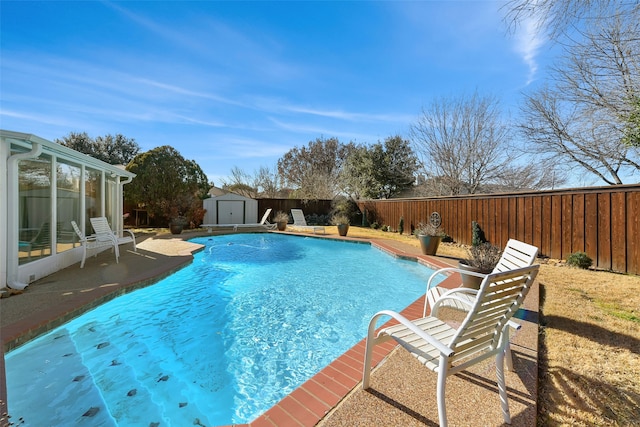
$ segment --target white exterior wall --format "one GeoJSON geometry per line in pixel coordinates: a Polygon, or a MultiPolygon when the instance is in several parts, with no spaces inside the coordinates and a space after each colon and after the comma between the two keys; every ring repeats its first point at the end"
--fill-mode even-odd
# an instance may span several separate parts
{"type": "Polygon", "coordinates": [[[220,224],[253,224],[258,222],[258,201],[250,198],[231,193],[223,195],[203,200],[203,207],[206,211],[203,222],[204,225],[209,224],[213,225],[220,224]]]}

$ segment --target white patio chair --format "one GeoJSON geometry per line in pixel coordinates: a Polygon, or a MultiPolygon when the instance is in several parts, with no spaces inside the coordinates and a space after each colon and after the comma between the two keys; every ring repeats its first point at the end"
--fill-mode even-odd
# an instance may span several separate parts
{"type": "Polygon", "coordinates": [[[116,232],[112,230],[108,222],[106,217],[97,217],[93,218],[90,218],[90,221],[98,239],[109,236],[114,236],[119,246],[120,245],[129,243],[133,244],[134,251],[137,251],[135,237],[134,233],[130,230],[125,229],[123,233],[127,231],[128,235],[121,236],[116,232]]]}
{"type": "MultiPolygon", "coordinates": [[[[509,239],[500,259],[491,273],[500,272],[532,265],[536,259],[538,251],[537,247],[525,243],[514,239],[509,239]]],[[[484,278],[486,274],[451,267],[435,270],[428,280],[423,316],[426,316],[427,311],[427,307],[433,307],[435,301],[450,293],[454,290],[438,286],[432,287],[431,283],[440,273],[447,272],[455,272],[472,275],[484,278]]],[[[478,291],[474,289],[460,287],[455,289],[455,298],[442,299],[441,307],[448,307],[464,311],[468,311],[471,307],[478,291]]],[[[510,346],[508,342],[505,351],[507,370],[513,371],[513,360],[510,346]]],[[[518,323],[510,320],[509,325],[515,329],[520,327],[518,323]]]]}
{"type": "MultiPolygon", "coordinates": [[[[537,247],[528,244],[511,238],[507,243],[501,257],[492,273],[500,272],[532,265],[536,259],[538,251],[537,247]]],[[[447,267],[435,271],[430,277],[427,284],[427,292],[425,302],[425,306],[423,315],[426,315],[427,306],[432,307],[436,300],[450,290],[439,286],[432,287],[431,284],[433,279],[443,272],[456,272],[464,274],[468,274],[484,278],[486,274],[468,271],[452,267],[447,267]]],[[[475,297],[476,290],[470,290],[464,294],[458,294],[458,298],[446,302],[445,305],[454,308],[462,310],[468,310],[475,297]]]]}
{"type": "Polygon", "coordinates": [[[116,254],[116,261],[118,262],[119,253],[117,244],[114,238],[105,238],[98,240],[97,236],[95,235],[86,236],[80,229],[75,221],[71,221],[71,224],[76,234],[78,235],[79,241],[83,249],[83,254],[80,267],[83,268],[85,263],[88,251],[95,250],[94,256],[97,256],[98,251],[96,250],[102,247],[112,247],[112,249],[116,254]]]}
{"type": "Polygon", "coordinates": [[[317,231],[321,231],[325,235],[325,228],[322,226],[315,226],[307,225],[307,223],[302,209],[291,209],[291,213],[293,218],[293,224],[289,226],[294,229],[298,229],[302,230],[313,231],[314,235],[317,231]]]}
{"type": "Polygon", "coordinates": [[[504,364],[505,350],[509,339],[508,332],[508,322],[520,307],[538,272],[539,264],[522,268],[489,274],[484,279],[472,305],[465,318],[457,329],[450,326],[437,317],[440,305],[448,299],[455,299],[464,290],[459,288],[443,296],[434,303],[431,315],[411,321],[398,313],[386,310],[375,314],[369,324],[364,360],[363,389],[370,387],[370,369],[374,345],[394,339],[429,369],[438,373],[437,390],[437,403],[440,427],[447,427],[445,396],[446,378],[477,363],[495,355],[498,388],[504,421],[509,424],[510,418],[504,372],[504,364]],[[375,334],[376,324],[380,316],[390,316],[400,324],[384,328],[375,334]]]}

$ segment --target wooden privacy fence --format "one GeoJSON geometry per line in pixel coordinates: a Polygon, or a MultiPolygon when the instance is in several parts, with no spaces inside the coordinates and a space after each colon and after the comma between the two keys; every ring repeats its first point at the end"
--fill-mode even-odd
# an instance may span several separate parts
{"type": "Polygon", "coordinates": [[[404,228],[408,234],[420,222],[428,221],[431,213],[436,211],[440,214],[445,232],[459,243],[471,244],[471,222],[476,221],[485,233],[487,240],[503,248],[509,238],[514,238],[540,247],[540,255],[563,260],[572,253],[580,251],[591,257],[598,268],[640,275],[640,185],[615,186],[505,194],[473,195],[450,197],[359,201],[358,205],[362,211],[366,211],[369,222],[377,222],[381,225],[388,225],[397,231],[400,218],[404,217],[404,228]]]}

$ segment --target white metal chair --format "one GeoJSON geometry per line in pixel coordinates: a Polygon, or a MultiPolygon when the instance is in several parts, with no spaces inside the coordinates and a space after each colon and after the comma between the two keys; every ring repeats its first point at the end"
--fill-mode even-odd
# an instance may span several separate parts
{"type": "MultiPolygon", "coordinates": [[[[537,247],[528,244],[514,239],[509,239],[500,259],[491,273],[500,272],[532,265],[536,259],[538,251],[537,247]]],[[[473,275],[484,278],[486,274],[469,271],[451,267],[447,267],[435,271],[428,280],[423,316],[426,316],[427,311],[427,307],[433,307],[435,301],[453,292],[453,290],[438,286],[432,287],[431,283],[440,273],[447,272],[455,272],[473,275]]],[[[478,291],[474,289],[460,287],[456,289],[455,298],[442,299],[441,307],[448,307],[464,311],[468,311],[471,307],[478,291]]],[[[508,342],[505,351],[507,370],[513,370],[513,362],[510,346],[508,342]]],[[[509,325],[515,329],[519,329],[520,325],[510,320],[509,325]]]]}
{"type": "Polygon", "coordinates": [[[321,231],[325,235],[325,228],[322,226],[315,226],[307,225],[307,223],[302,209],[291,209],[291,213],[293,218],[293,223],[290,228],[304,230],[313,231],[314,235],[317,231],[321,231]]]}
{"type": "Polygon", "coordinates": [[[117,256],[119,256],[118,245],[132,243],[134,251],[137,251],[135,236],[131,230],[123,230],[129,234],[121,237],[117,232],[113,231],[109,225],[106,217],[97,217],[89,219],[95,232],[96,238],[99,240],[110,238],[115,238],[117,244],[116,249],[117,256]]]}
{"type": "MultiPolygon", "coordinates": [[[[492,273],[500,272],[532,265],[536,259],[538,251],[537,247],[528,244],[514,239],[509,239],[498,262],[492,273]]],[[[439,286],[432,287],[431,284],[433,279],[443,272],[455,272],[472,275],[485,278],[486,274],[473,272],[452,267],[447,267],[435,271],[430,277],[427,284],[427,290],[423,315],[426,315],[427,306],[432,307],[436,300],[450,290],[439,286]]],[[[458,298],[446,302],[445,305],[454,308],[467,311],[475,298],[476,290],[470,290],[464,294],[458,294],[458,298]]]]}
{"type": "Polygon", "coordinates": [[[375,345],[394,339],[429,369],[438,373],[437,390],[437,402],[440,427],[447,427],[445,396],[446,378],[477,363],[495,355],[498,388],[504,421],[509,424],[510,418],[504,372],[505,350],[509,339],[508,330],[508,322],[520,307],[538,272],[539,264],[516,269],[492,273],[485,277],[465,318],[457,329],[450,326],[437,317],[440,306],[448,299],[456,299],[465,289],[456,289],[435,301],[430,315],[411,321],[398,313],[387,310],[376,313],[370,321],[366,343],[363,379],[363,389],[370,387],[370,371],[373,349],[375,345]],[[375,332],[377,321],[382,316],[390,316],[399,323],[375,332]]]}
{"type": "Polygon", "coordinates": [[[81,231],[79,227],[75,221],[71,221],[72,226],[76,234],[78,235],[79,241],[83,249],[83,254],[81,263],[80,267],[83,268],[85,263],[88,251],[96,249],[95,256],[97,256],[97,249],[104,247],[112,247],[116,254],[116,260],[118,263],[119,250],[118,252],[117,244],[113,238],[105,239],[98,240],[96,235],[87,236],[81,231]]]}

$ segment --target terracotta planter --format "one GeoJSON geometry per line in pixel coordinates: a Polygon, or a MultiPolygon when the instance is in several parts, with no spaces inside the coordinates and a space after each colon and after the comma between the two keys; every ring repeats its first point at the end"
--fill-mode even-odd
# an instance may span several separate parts
{"type": "Polygon", "coordinates": [[[344,237],[345,236],[347,235],[349,228],[349,224],[338,224],[337,227],[339,235],[344,237]]]}
{"type": "Polygon", "coordinates": [[[423,255],[435,255],[442,239],[442,236],[422,235],[417,235],[417,237],[420,242],[421,247],[423,255]]]}
{"type": "MultiPolygon", "coordinates": [[[[482,277],[460,273],[462,280],[462,287],[474,289],[478,290],[479,289],[483,279],[482,277]]],[[[479,268],[471,266],[462,262],[458,262],[458,268],[462,270],[475,272],[480,273],[481,271],[479,268]]]]}
{"type": "Polygon", "coordinates": [[[281,221],[283,222],[276,222],[278,231],[284,231],[286,230],[287,222],[281,221]]]}

